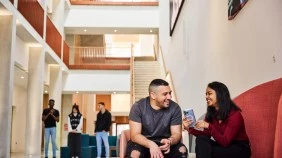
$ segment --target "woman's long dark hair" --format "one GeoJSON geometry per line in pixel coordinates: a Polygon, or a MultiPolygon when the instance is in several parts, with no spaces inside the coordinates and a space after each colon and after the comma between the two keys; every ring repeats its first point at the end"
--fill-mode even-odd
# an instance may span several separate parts
{"type": "Polygon", "coordinates": [[[73,115],[73,109],[76,109],[78,114],[81,114],[79,110],[79,105],[78,105],[75,103],[72,107],[71,115],[72,113],[73,115]]]}
{"type": "Polygon", "coordinates": [[[210,83],[209,82],[208,87],[212,89],[216,92],[216,97],[218,106],[218,110],[217,111],[214,107],[208,106],[207,109],[206,119],[209,123],[210,122],[213,120],[211,119],[215,117],[219,120],[226,120],[229,114],[232,110],[238,111],[242,111],[241,110],[232,100],[230,96],[229,90],[228,90],[227,86],[220,82],[215,81],[215,82],[210,83]]]}

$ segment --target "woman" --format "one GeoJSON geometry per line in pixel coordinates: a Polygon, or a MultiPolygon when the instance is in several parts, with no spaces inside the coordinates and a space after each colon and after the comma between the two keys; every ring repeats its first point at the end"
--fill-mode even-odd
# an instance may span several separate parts
{"type": "Polygon", "coordinates": [[[69,133],[68,138],[68,145],[70,149],[70,157],[73,158],[80,158],[81,156],[81,135],[83,123],[83,118],[81,113],[80,113],[78,105],[74,104],[72,108],[72,112],[68,115],[68,129],[69,133]]]}
{"type": "Polygon", "coordinates": [[[196,140],[196,157],[199,158],[249,158],[251,154],[249,139],[246,133],[245,127],[244,120],[241,114],[241,110],[231,99],[229,91],[227,87],[223,83],[217,82],[213,82],[208,84],[206,91],[207,111],[205,118],[205,120],[200,120],[196,122],[195,128],[188,127],[192,124],[192,120],[183,119],[183,124],[186,130],[191,134],[197,137],[196,140]],[[203,131],[197,130],[197,129],[203,128],[203,131]],[[212,137],[214,139],[209,139],[212,137]]]}

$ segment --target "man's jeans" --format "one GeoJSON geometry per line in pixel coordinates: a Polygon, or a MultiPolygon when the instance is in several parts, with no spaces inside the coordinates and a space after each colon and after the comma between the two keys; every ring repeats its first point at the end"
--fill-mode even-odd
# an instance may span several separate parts
{"type": "Polygon", "coordinates": [[[105,145],[106,157],[109,158],[109,146],[108,137],[108,133],[106,132],[96,132],[97,149],[97,156],[98,158],[101,157],[102,147],[102,139],[104,144],[105,145]]]}
{"type": "Polygon", "coordinates": [[[48,151],[50,136],[51,136],[52,147],[53,157],[57,156],[56,155],[56,127],[53,127],[49,128],[45,128],[45,157],[48,157],[48,151]]]}

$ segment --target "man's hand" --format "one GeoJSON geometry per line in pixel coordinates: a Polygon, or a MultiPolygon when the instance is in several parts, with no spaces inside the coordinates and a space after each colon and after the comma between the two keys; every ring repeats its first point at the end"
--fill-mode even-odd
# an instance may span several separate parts
{"type": "Polygon", "coordinates": [[[72,130],[71,133],[77,133],[77,131],[76,130],[72,130]]]}
{"type": "Polygon", "coordinates": [[[152,141],[150,141],[149,146],[151,158],[164,158],[164,157],[159,146],[154,142],[152,141]]]}
{"type": "Polygon", "coordinates": [[[166,151],[163,153],[168,154],[170,152],[171,140],[167,139],[162,139],[160,143],[165,144],[159,147],[162,151],[166,151]]]}

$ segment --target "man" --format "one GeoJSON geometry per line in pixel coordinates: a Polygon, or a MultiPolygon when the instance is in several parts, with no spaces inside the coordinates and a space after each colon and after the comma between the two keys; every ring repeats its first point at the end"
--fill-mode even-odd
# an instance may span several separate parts
{"type": "Polygon", "coordinates": [[[56,156],[56,122],[59,122],[59,111],[53,108],[55,103],[56,102],[52,99],[50,99],[49,102],[49,108],[44,109],[43,112],[42,116],[42,120],[44,123],[45,127],[44,131],[45,135],[45,158],[49,157],[48,156],[49,139],[51,135],[52,148],[53,156],[53,158],[57,157],[56,156]]]}
{"type": "Polygon", "coordinates": [[[97,114],[97,118],[95,126],[95,132],[97,144],[97,157],[101,157],[102,147],[102,139],[105,147],[106,155],[107,158],[109,157],[109,147],[108,136],[108,132],[109,132],[112,120],[111,119],[111,114],[107,109],[106,111],[105,106],[104,102],[100,102],[98,103],[99,113],[97,114]]]}
{"type": "Polygon", "coordinates": [[[150,83],[149,88],[149,97],[141,99],[132,106],[129,117],[130,133],[131,140],[129,141],[127,146],[126,157],[133,157],[135,158],[140,157],[145,158],[149,157],[156,158],[175,158],[188,157],[187,149],[184,144],[181,143],[182,131],[182,117],[181,110],[178,104],[171,100],[171,90],[168,83],[161,79],[155,79],[150,83]]]}

